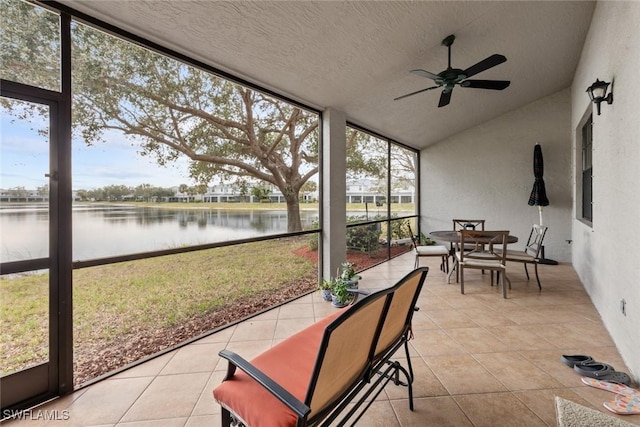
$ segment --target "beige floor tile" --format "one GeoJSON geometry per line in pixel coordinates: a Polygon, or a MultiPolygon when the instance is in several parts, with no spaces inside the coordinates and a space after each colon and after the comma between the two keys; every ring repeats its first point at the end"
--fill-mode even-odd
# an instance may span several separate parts
{"type": "Polygon", "coordinates": [[[19,427],[25,426],[32,427],[38,427],[50,424],[56,426],[68,425],[67,418],[71,417],[68,409],[70,405],[88,391],[92,387],[87,387],[65,396],[55,399],[37,407],[31,409],[31,412],[10,411],[14,417],[6,413],[7,419],[1,422],[2,426],[19,427]],[[47,414],[51,414],[51,417],[61,419],[50,423],[42,416],[38,416],[39,412],[36,411],[48,411],[47,414]]]}
{"type": "Polygon", "coordinates": [[[424,312],[421,307],[420,311],[414,313],[412,321],[412,329],[414,332],[426,329],[439,329],[439,326],[432,321],[424,312]]]}
{"type": "Polygon", "coordinates": [[[213,391],[217,386],[221,384],[226,372],[222,371],[217,371],[212,374],[204,388],[192,412],[191,416],[216,415],[220,415],[220,405],[213,399],[213,391]]]}
{"type": "Polygon", "coordinates": [[[158,419],[142,421],[126,422],[117,424],[117,426],[128,427],[183,427],[187,421],[187,418],[181,417],[183,418],[158,419]]]}
{"type": "Polygon", "coordinates": [[[554,345],[559,348],[574,347],[579,347],[612,346],[613,343],[605,329],[600,325],[595,325],[591,322],[584,323],[558,324],[551,324],[545,325],[545,339],[554,345]]]}
{"type": "Polygon", "coordinates": [[[521,351],[520,353],[528,360],[537,367],[545,372],[566,387],[578,387],[583,385],[580,381],[580,376],[574,372],[571,368],[561,363],[561,354],[583,354],[575,351],[551,350],[546,350],[544,351],[521,351]]]}
{"type": "MultiPolygon", "coordinates": [[[[257,340],[253,341],[231,342],[227,345],[227,349],[236,353],[249,361],[272,346],[273,342],[272,340],[257,340]]],[[[224,359],[217,356],[218,360],[215,369],[216,371],[220,370],[225,371],[229,363],[224,359]]]]}
{"type": "Polygon", "coordinates": [[[555,397],[558,396],[582,405],[589,407],[589,403],[583,399],[577,394],[571,390],[566,388],[558,389],[536,390],[530,390],[512,393],[549,426],[556,426],[557,424],[555,409],[555,397]]]}
{"type": "Polygon", "coordinates": [[[542,331],[538,332],[534,332],[527,327],[516,325],[507,326],[489,327],[486,329],[498,339],[507,345],[507,348],[511,350],[543,350],[554,349],[555,346],[543,338],[544,334],[542,331]]]}
{"type": "MultiPolygon", "coordinates": [[[[412,366],[414,374],[413,391],[414,398],[424,397],[443,396],[448,394],[446,389],[427,365],[423,359],[412,357],[412,366]]],[[[389,399],[408,399],[408,394],[407,387],[394,385],[393,383],[389,383],[385,388],[385,392],[389,399]]],[[[408,368],[406,361],[401,361],[403,367],[408,368]]]]}
{"type": "Polygon", "coordinates": [[[508,390],[496,378],[469,354],[458,354],[454,355],[434,356],[425,356],[425,361],[438,379],[444,386],[451,395],[474,393],[488,393],[508,390]]]}
{"type": "Polygon", "coordinates": [[[142,364],[130,368],[116,375],[115,378],[123,378],[142,377],[158,375],[166,365],[174,356],[178,350],[173,351],[152,359],[142,364]]]}
{"type": "Polygon", "coordinates": [[[159,376],[147,387],[145,391],[135,402],[121,420],[124,422],[177,418],[190,416],[210,376],[210,373],[191,373],[185,374],[159,376]]]}
{"type": "Polygon", "coordinates": [[[452,397],[446,397],[419,398],[414,400],[414,411],[407,410],[408,402],[405,400],[392,400],[391,404],[397,414],[401,427],[422,427],[427,426],[450,427],[463,427],[472,426],[472,424],[453,399],[452,397]]]}
{"type": "Polygon", "coordinates": [[[77,399],[67,408],[69,415],[68,426],[83,426],[103,424],[117,423],[127,411],[135,400],[139,398],[155,378],[151,376],[135,378],[108,379],[91,386],[81,397],[77,399]],[[110,396],[106,400],[105,396],[110,396]]]}
{"type": "Polygon", "coordinates": [[[254,318],[238,324],[229,342],[258,340],[273,339],[277,321],[277,319],[258,320],[254,318]]]}
{"type": "Polygon", "coordinates": [[[477,324],[483,327],[492,327],[516,325],[517,324],[501,313],[492,309],[491,307],[484,307],[482,308],[473,308],[465,310],[465,314],[471,318],[477,324]]]}
{"type": "Polygon", "coordinates": [[[183,347],[177,350],[175,355],[167,363],[161,371],[159,375],[167,375],[196,372],[210,372],[214,370],[218,361],[218,352],[225,348],[225,343],[214,343],[210,344],[195,344],[183,347]]]}
{"type": "Polygon", "coordinates": [[[423,286],[423,290],[417,302],[417,305],[423,313],[426,313],[435,310],[452,309],[452,307],[447,303],[446,298],[441,297],[429,291],[425,291],[423,286]]]}
{"type": "Polygon", "coordinates": [[[290,303],[281,307],[278,315],[278,319],[287,319],[314,318],[313,303],[290,303]]]}
{"type": "Polygon", "coordinates": [[[371,427],[400,427],[400,424],[394,413],[390,402],[388,400],[384,401],[374,401],[357,423],[357,425],[371,427]]]}
{"type": "Polygon", "coordinates": [[[316,321],[334,313],[336,308],[332,306],[330,302],[322,301],[322,303],[314,304],[313,309],[314,318],[316,321]]]}
{"type": "Polygon", "coordinates": [[[455,310],[430,310],[427,314],[431,320],[443,329],[477,327],[480,326],[472,320],[472,319],[465,315],[463,311],[455,310]]]}
{"type": "Polygon", "coordinates": [[[289,337],[309,326],[316,322],[311,316],[306,318],[290,319],[278,319],[274,334],[274,339],[281,339],[289,337]]]}
{"type": "Polygon", "coordinates": [[[563,385],[518,353],[512,352],[506,353],[491,353],[473,354],[474,358],[511,391],[520,390],[558,388],[563,385]]]}
{"type": "Polygon", "coordinates": [[[217,415],[193,416],[189,418],[185,426],[186,427],[221,427],[221,419],[219,414],[217,415]]]}
{"type": "Polygon", "coordinates": [[[235,331],[236,325],[229,327],[201,339],[196,342],[201,343],[213,343],[222,342],[227,343],[235,331]]]}
{"type": "Polygon", "coordinates": [[[476,427],[511,427],[516,426],[521,427],[546,427],[545,423],[523,403],[510,393],[496,393],[492,394],[482,394],[458,396],[453,397],[460,406],[462,410],[476,427]]]}
{"type": "Polygon", "coordinates": [[[449,329],[445,332],[452,338],[462,345],[468,352],[473,353],[508,351],[510,349],[508,344],[499,339],[494,335],[490,333],[483,328],[476,327],[474,328],[463,328],[449,329]]]}
{"type": "Polygon", "coordinates": [[[442,330],[422,330],[414,332],[414,339],[410,341],[410,345],[421,355],[424,357],[433,355],[456,354],[464,353],[465,351],[461,345],[451,338],[442,330]]]}
{"type": "Polygon", "coordinates": [[[273,320],[277,319],[280,310],[280,306],[275,308],[271,309],[257,315],[243,322],[239,323],[240,326],[248,321],[254,321],[273,320]]]}
{"type": "Polygon", "coordinates": [[[371,402],[369,408],[364,408],[369,404],[370,400],[365,401],[365,403],[359,407],[353,415],[347,419],[345,419],[348,412],[352,410],[355,405],[352,403],[348,405],[346,409],[339,414],[335,420],[330,423],[329,427],[341,427],[345,425],[351,426],[355,421],[357,426],[400,427],[399,421],[394,413],[390,403],[388,399],[380,400],[376,399],[375,401],[371,402]]]}

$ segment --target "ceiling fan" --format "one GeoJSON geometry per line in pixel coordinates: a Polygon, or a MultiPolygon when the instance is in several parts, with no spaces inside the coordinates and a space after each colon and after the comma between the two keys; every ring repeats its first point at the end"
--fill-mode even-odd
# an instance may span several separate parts
{"type": "Polygon", "coordinates": [[[402,99],[422,92],[443,87],[439,102],[438,107],[442,107],[448,105],[451,99],[452,91],[455,85],[468,88],[499,90],[503,90],[510,85],[510,81],[500,80],[468,80],[468,78],[488,69],[498,65],[506,61],[506,57],[499,54],[494,54],[464,70],[451,67],[451,46],[455,39],[455,35],[449,35],[442,41],[442,45],[447,46],[448,50],[448,68],[440,73],[436,74],[421,69],[411,70],[411,73],[420,76],[434,80],[436,86],[423,89],[395,98],[394,101],[402,99]]]}

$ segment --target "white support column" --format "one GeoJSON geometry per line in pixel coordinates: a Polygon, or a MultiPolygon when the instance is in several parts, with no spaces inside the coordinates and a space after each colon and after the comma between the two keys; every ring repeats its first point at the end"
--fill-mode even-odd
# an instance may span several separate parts
{"type": "Polygon", "coordinates": [[[323,114],[323,130],[322,134],[323,144],[322,166],[323,198],[322,202],[323,210],[322,226],[323,230],[322,241],[323,248],[322,275],[325,280],[335,276],[337,268],[346,260],[346,237],[345,232],[346,226],[346,113],[329,108],[323,114]]]}

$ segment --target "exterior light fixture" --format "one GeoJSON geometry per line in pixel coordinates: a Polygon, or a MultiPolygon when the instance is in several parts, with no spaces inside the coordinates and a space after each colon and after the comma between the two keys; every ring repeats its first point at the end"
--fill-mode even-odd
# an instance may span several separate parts
{"type": "Polygon", "coordinates": [[[600,115],[600,104],[604,101],[606,101],[608,105],[613,103],[613,96],[612,91],[606,96],[607,89],[610,83],[602,81],[596,79],[596,81],[586,90],[592,102],[596,104],[597,108],[597,115],[600,115]]]}

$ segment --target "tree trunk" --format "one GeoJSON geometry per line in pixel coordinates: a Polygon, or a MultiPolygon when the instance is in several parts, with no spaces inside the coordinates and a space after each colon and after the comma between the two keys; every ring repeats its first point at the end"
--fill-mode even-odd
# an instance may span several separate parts
{"type": "Polygon", "coordinates": [[[289,232],[301,231],[302,227],[300,214],[299,197],[298,193],[289,196],[285,196],[286,201],[287,205],[287,228],[289,232]]]}

